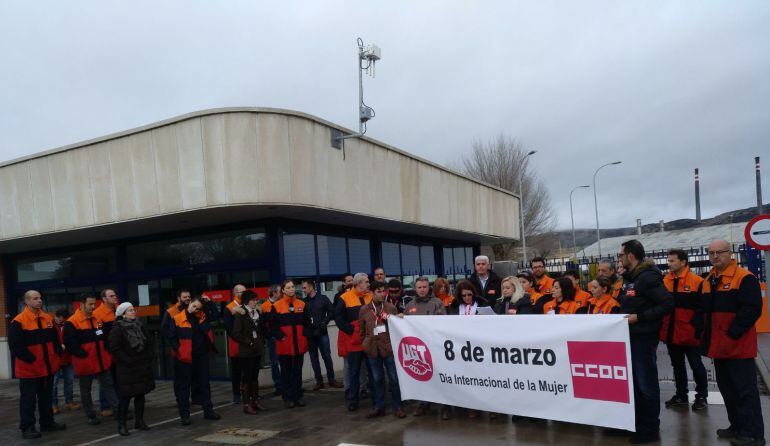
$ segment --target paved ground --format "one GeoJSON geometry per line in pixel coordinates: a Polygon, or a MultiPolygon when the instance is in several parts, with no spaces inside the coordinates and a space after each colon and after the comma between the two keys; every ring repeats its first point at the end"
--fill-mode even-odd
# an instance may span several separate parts
{"type": "MultiPolygon", "coordinates": [[[[624,438],[604,436],[599,428],[558,422],[528,422],[512,424],[508,417],[490,421],[486,416],[470,421],[461,412],[451,421],[441,421],[437,413],[421,418],[411,417],[401,420],[390,415],[373,421],[365,418],[368,408],[365,403],[360,411],[352,414],[345,410],[342,391],[329,390],[306,393],[307,407],[289,410],[284,409],[278,398],[265,399],[270,411],[250,416],[242,413],[240,407],[229,405],[229,384],[216,382],[213,386],[213,399],[223,417],[219,422],[204,421],[201,414],[193,415],[193,424],[186,428],[178,424],[170,382],[160,382],[157,389],[148,396],[147,422],[154,426],[150,432],[135,432],[127,438],[116,436],[116,422],[106,419],[101,426],[87,426],[82,411],[61,413],[56,420],[67,423],[68,429],[64,432],[45,435],[41,440],[21,441],[18,429],[18,390],[16,381],[0,382],[0,435],[4,444],[72,445],[101,444],[184,445],[202,446],[227,443],[223,437],[210,442],[199,441],[202,437],[227,429],[248,429],[240,432],[242,444],[251,444],[259,438],[246,435],[259,435],[254,429],[275,435],[258,442],[257,446],[292,445],[336,445],[342,443],[377,445],[421,445],[432,444],[455,445],[500,445],[513,443],[525,445],[566,444],[600,445],[616,445],[627,444],[624,438]]],[[[662,410],[662,444],[715,444],[725,445],[729,443],[715,439],[715,429],[727,426],[724,406],[712,405],[705,411],[697,414],[687,410],[662,410]]],[[[770,397],[762,396],[766,425],[770,420],[770,397]]],[[[664,382],[662,396],[667,399],[673,392],[670,384],[664,382]]]]}
{"type": "MultiPolygon", "coordinates": [[[[243,415],[240,406],[230,405],[230,383],[212,383],[212,399],[223,419],[216,422],[202,420],[202,414],[194,414],[192,426],[183,427],[178,422],[171,382],[158,382],[158,388],[147,397],[146,421],[154,427],[148,432],[135,432],[127,438],[116,436],[116,422],[105,419],[100,426],[88,426],[83,412],[64,412],[56,417],[57,421],[66,423],[68,427],[65,432],[44,435],[40,440],[22,441],[18,429],[18,385],[16,380],[0,381],[0,445],[27,444],[48,445],[139,444],[146,446],[237,444],[228,440],[260,446],[293,445],[335,445],[346,443],[387,446],[392,445],[505,445],[513,443],[527,445],[577,444],[586,445],[627,445],[626,438],[605,436],[599,428],[560,422],[520,422],[513,425],[508,417],[490,420],[485,416],[475,420],[468,420],[462,411],[451,421],[441,421],[437,413],[419,418],[411,416],[414,405],[408,407],[410,416],[401,420],[390,415],[374,420],[366,420],[365,415],[369,410],[370,401],[365,400],[357,413],[346,412],[342,390],[326,390],[319,392],[306,392],[307,407],[288,410],[283,408],[279,398],[266,398],[265,403],[271,410],[255,415],[243,415]],[[238,435],[226,437],[221,434],[229,433],[238,435]]],[[[726,411],[712,383],[709,409],[695,414],[688,409],[661,410],[662,445],[694,444],[705,445],[729,445],[715,438],[715,429],[727,426],[726,411]]],[[[760,335],[760,358],[770,365],[770,335],[760,335]]],[[[659,350],[659,367],[662,377],[670,375],[670,364],[665,350],[663,346],[659,350]]],[[[770,425],[770,396],[762,395],[762,404],[766,427],[770,425]]],[[[662,385],[662,401],[673,395],[673,384],[665,380],[662,385]]],[[[261,376],[268,381],[269,371],[263,371],[261,376]]]]}

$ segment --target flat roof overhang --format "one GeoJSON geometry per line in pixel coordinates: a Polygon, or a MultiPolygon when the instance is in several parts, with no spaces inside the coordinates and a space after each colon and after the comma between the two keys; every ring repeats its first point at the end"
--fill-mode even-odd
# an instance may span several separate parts
{"type": "Polygon", "coordinates": [[[0,241],[0,254],[11,254],[59,248],[160,234],[175,231],[186,231],[230,224],[239,224],[264,219],[278,218],[294,220],[314,224],[335,225],[367,230],[410,235],[420,237],[476,243],[499,243],[511,240],[431,226],[404,222],[314,207],[283,204],[246,204],[223,206],[131,220],[79,229],[54,232],[0,241]]]}

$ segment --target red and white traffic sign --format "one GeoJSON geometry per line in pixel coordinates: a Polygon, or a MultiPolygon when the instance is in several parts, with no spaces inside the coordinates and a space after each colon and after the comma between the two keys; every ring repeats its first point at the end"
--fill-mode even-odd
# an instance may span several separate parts
{"type": "Polygon", "coordinates": [[[766,251],[770,250],[770,214],[763,214],[754,218],[747,223],[744,233],[745,239],[751,246],[757,249],[766,251]]]}

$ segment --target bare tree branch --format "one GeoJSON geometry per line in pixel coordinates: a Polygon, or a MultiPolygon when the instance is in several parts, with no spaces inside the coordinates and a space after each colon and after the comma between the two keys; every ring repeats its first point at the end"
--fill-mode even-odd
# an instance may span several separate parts
{"type": "MultiPolygon", "coordinates": [[[[555,225],[555,214],[550,202],[549,193],[543,182],[535,173],[528,169],[527,150],[520,141],[500,133],[486,142],[477,139],[473,141],[471,153],[461,157],[459,163],[452,163],[453,167],[467,175],[509,191],[519,194],[519,175],[522,175],[522,189],[521,194],[523,198],[525,231],[527,237],[551,231],[555,225]]],[[[507,243],[492,246],[496,260],[511,259],[514,250],[520,243],[507,243]]],[[[550,250],[549,247],[542,246],[543,250],[550,250]]],[[[533,246],[537,252],[538,248],[533,246]]]]}

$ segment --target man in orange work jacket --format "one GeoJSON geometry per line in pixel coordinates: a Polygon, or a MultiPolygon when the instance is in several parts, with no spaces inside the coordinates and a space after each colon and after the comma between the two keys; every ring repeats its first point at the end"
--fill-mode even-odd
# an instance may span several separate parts
{"type": "Polygon", "coordinates": [[[671,314],[664,316],[660,332],[660,340],[666,344],[672,364],[676,388],[676,394],[664,404],[667,408],[689,404],[687,372],[685,364],[685,357],[689,363],[696,386],[696,397],[692,406],[692,410],[701,410],[707,407],[708,386],[706,370],[702,362],[698,346],[701,342],[695,335],[695,329],[691,322],[695,313],[700,297],[699,291],[702,279],[689,269],[687,253],[680,249],[673,249],[668,251],[668,259],[669,271],[664,277],[664,285],[674,298],[674,310],[671,314]]]}
{"type": "Polygon", "coordinates": [[[81,396],[81,402],[88,419],[88,424],[95,425],[100,423],[93,406],[91,391],[93,380],[97,379],[100,387],[105,389],[105,396],[113,413],[117,413],[118,404],[110,371],[112,364],[112,359],[105,345],[106,337],[103,321],[93,315],[97,297],[92,293],[84,293],[80,298],[81,306],[67,321],[64,327],[63,338],[67,351],[71,353],[74,370],[79,379],[79,385],[81,396]]]}
{"type": "MultiPolygon", "coordinates": [[[[160,325],[161,329],[161,333],[167,343],[165,344],[170,346],[170,340],[173,333],[174,317],[185,310],[189,306],[191,299],[191,292],[187,289],[181,288],[177,290],[177,302],[169,307],[163,314],[160,325]]],[[[200,400],[199,396],[200,390],[194,381],[191,388],[191,394],[192,404],[200,404],[200,400]]],[[[174,373],[175,376],[181,373],[176,369],[178,362],[174,361],[175,368],[174,373]]],[[[170,356],[175,359],[176,355],[173,349],[170,349],[170,356]]],[[[176,385],[174,388],[174,393],[176,398],[178,398],[176,385]]]]}
{"type": "Polygon", "coordinates": [[[33,439],[42,436],[35,428],[35,407],[37,403],[41,432],[64,430],[66,426],[54,421],[51,403],[53,377],[59,368],[59,359],[62,351],[57,332],[53,325],[53,319],[42,310],[42,298],[39,292],[31,290],[24,294],[25,309],[12,320],[8,330],[8,345],[13,356],[14,374],[19,379],[20,395],[20,428],[23,439],[33,439]]]}
{"type": "Polygon", "coordinates": [[[276,342],[276,353],[279,361],[283,400],[286,408],[303,407],[305,403],[303,398],[302,379],[302,368],[304,355],[309,348],[305,334],[305,328],[310,325],[309,315],[306,311],[304,302],[295,297],[296,290],[292,279],[285,279],[281,285],[282,298],[274,303],[267,318],[268,322],[268,328],[276,342]]]}
{"type": "MultiPolygon", "coordinates": [[[[341,295],[335,306],[335,321],[339,329],[338,338],[338,355],[346,357],[348,365],[346,380],[348,387],[346,394],[349,411],[357,411],[359,404],[360,378],[361,367],[364,362],[364,356],[359,324],[359,312],[361,307],[370,303],[372,298],[369,288],[369,279],[367,274],[359,272],[354,275],[352,288],[341,295]]],[[[368,383],[372,383],[370,367],[366,361],[367,372],[369,377],[368,383]]]]}
{"type": "Polygon", "coordinates": [[[232,290],[232,300],[226,305],[225,309],[222,313],[222,319],[227,335],[228,355],[230,363],[232,391],[232,403],[236,405],[241,403],[241,394],[245,385],[242,386],[243,365],[244,361],[239,355],[239,343],[233,338],[234,318],[234,313],[242,306],[241,295],[247,288],[241,284],[236,284],[232,290]]]}
{"type": "Polygon", "coordinates": [[[531,260],[532,273],[535,280],[534,287],[536,292],[542,295],[551,294],[554,281],[547,273],[545,265],[545,259],[542,257],[536,257],[531,260]]]}
{"type": "MultiPolygon", "coordinates": [[[[269,321],[266,318],[264,322],[268,334],[267,341],[268,353],[270,361],[271,371],[271,377],[275,387],[274,395],[282,395],[283,392],[281,383],[280,368],[276,352],[276,339],[270,333],[269,321]]],[[[280,284],[271,284],[268,290],[268,298],[260,305],[260,310],[263,315],[267,315],[271,312],[273,304],[279,300],[282,296],[281,288],[280,284]]]]}
{"type": "MultiPolygon", "coordinates": [[[[105,340],[108,343],[110,333],[115,320],[116,307],[120,304],[119,299],[116,293],[113,289],[105,289],[100,292],[101,305],[95,308],[93,313],[96,318],[102,321],[105,340]]],[[[99,397],[101,417],[114,416],[110,407],[109,400],[105,393],[105,389],[100,386],[99,393],[99,397]]],[[[110,369],[115,394],[119,393],[115,367],[114,362],[110,369]]],[[[128,414],[128,419],[132,418],[131,414],[128,414]]]]}
{"type": "Polygon", "coordinates": [[[216,306],[206,297],[195,296],[191,300],[187,308],[174,316],[169,341],[175,357],[175,369],[174,384],[181,424],[186,426],[191,424],[190,415],[190,398],[191,388],[196,385],[199,390],[199,399],[204,411],[204,419],[217,420],[222,417],[214,411],[211,399],[209,377],[209,352],[216,352],[213,334],[209,326],[210,322],[216,320],[219,316],[216,306]]]}
{"type": "Polygon", "coordinates": [[[729,438],[733,445],[764,445],[764,425],[761,410],[754,359],[757,354],[757,336],[755,324],[761,314],[762,306],[761,290],[757,278],[747,270],[738,266],[731,258],[731,245],[723,240],[716,240],[709,245],[708,254],[713,267],[710,273],[702,283],[701,292],[702,296],[693,322],[700,333],[701,352],[714,360],[717,384],[724,399],[730,426],[716,431],[719,438],[729,438]]]}

